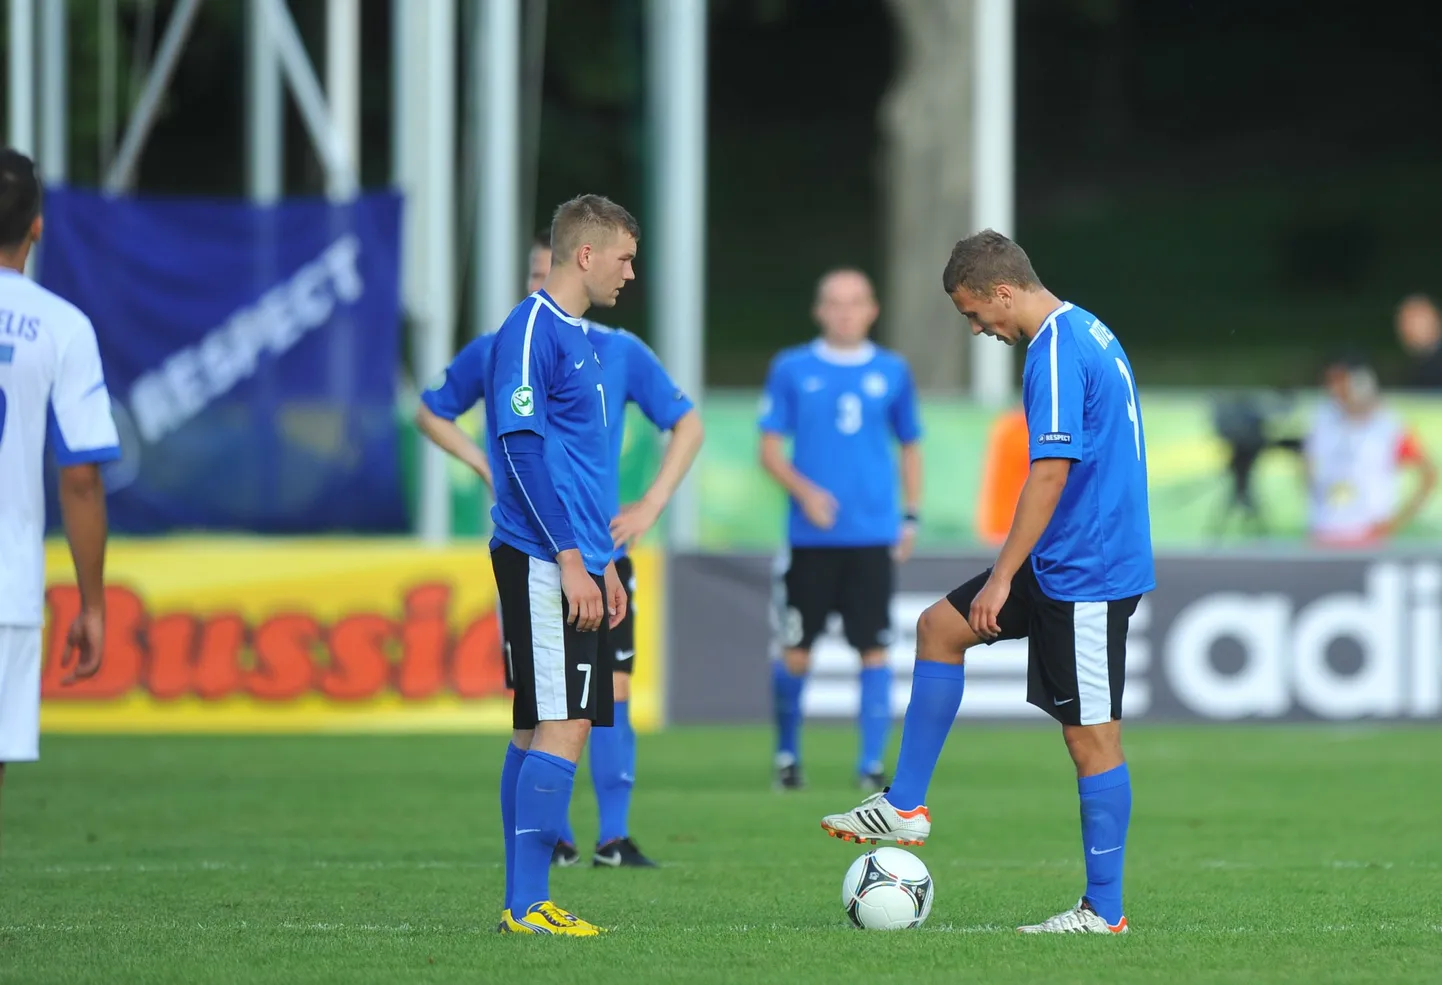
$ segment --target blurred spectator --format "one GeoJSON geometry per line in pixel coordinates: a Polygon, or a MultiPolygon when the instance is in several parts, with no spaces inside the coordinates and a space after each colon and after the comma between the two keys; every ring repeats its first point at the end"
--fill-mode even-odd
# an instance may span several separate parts
{"type": "Polygon", "coordinates": [[[1375,372],[1360,359],[1346,358],[1334,362],[1324,373],[1328,398],[1318,408],[1304,448],[1309,487],[1309,532],[1314,543],[1331,546],[1365,546],[1377,544],[1407,526],[1418,512],[1436,483],[1436,470],[1421,445],[1396,414],[1382,405],[1375,372]],[[1400,508],[1402,474],[1407,467],[1420,471],[1420,481],[1400,508]]]}
{"type": "Polygon", "coordinates": [[[1003,543],[1009,531],[1020,492],[1029,474],[1030,462],[1029,434],[1023,407],[1018,406],[999,415],[994,422],[989,435],[982,479],[979,491],[976,515],[976,532],[979,540],[989,545],[998,546],[1003,543]]]}
{"type": "Polygon", "coordinates": [[[1442,389],[1442,317],[1433,301],[1424,294],[1413,294],[1404,299],[1397,309],[1395,320],[1399,340],[1410,356],[1405,386],[1415,389],[1442,389]]]}

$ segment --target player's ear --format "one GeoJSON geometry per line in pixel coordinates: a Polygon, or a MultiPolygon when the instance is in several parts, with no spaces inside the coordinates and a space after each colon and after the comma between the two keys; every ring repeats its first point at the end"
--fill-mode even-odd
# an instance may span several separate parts
{"type": "Polygon", "coordinates": [[[37,215],[35,219],[33,220],[29,231],[32,242],[39,243],[42,237],[44,225],[43,216],[37,215]]]}
{"type": "Polygon", "coordinates": [[[593,247],[588,243],[581,245],[576,255],[577,266],[583,271],[589,270],[593,256],[593,247]]]}

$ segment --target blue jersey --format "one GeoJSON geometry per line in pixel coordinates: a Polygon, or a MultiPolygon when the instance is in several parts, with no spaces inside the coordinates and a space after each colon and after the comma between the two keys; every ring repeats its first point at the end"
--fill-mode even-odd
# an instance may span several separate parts
{"type": "Polygon", "coordinates": [[[468,347],[448,368],[445,381],[423,398],[431,410],[444,417],[465,398],[485,394],[487,450],[497,497],[492,512],[494,539],[540,559],[553,560],[557,552],[551,536],[539,526],[521,488],[511,475],[500,439],[509,434],[527,430],[543,437],[545,468],[565,509],[588,572],[602,574],[613,553],[609,525],[617,506],[616,480],[610,458],[611,437],[600,361],[579,319],[565,314],[545,292],[536,292],[515,307],[487,346],[468,347]]]}
{"type": "MultiPolygon", "coordinates": [[[[691,400],[675,385],[653,352],[641,339],[626,331],[605,326],[582,319],[581,324],[601,363],[606,422],[616,424],[608,429],[609,460],[613,476],[619,481],[619,467],[624,441],[624,416],[627,402],[634,402],[657,428],[668,432],[694,406],[691,400]]],[[[453,421],[485,397],[490,380],[493,353],[498,333],[490,333],[472,340],[453,360],[440,384],[426,392],[421,399],[436,416],[453,421]]],[[[625,556],[626,548],[624,544],[613,552],[615,557],[625,556]]]]}
{"type": "Polygon", "coordinates": [[[782,351],[772,362],[765,387],[759,425],[762,431],[793,437],[793,466],[806,478],[832,494],[838,505],[834,526],[825,531],[811,524],[796,501],[790,503],[788,534],[790,545],[801,547],[841,547],[893,545],[898,539],[901,521],[898,492],[898,472],[894,443],[911,444],[922,436],[914,384],[908,365],[899,355],[870,343],[856,350],[838,350],[820,341],[782,351]]]}
{"type": "Polygon", "coordinates": [[[1023,390],[1031,459],[1068,458],[1074,463],[1051,521],[1033,551],[1032,564],[1040,586],[1048,596],[1061,601],[1103,601],[1129,598],[1155,588],[1148,501],[1145,437],[1133,373],[1119,341],[1095,315],[1065,302],[1050,315],[1027,349],[1023,378],[1023,390]]]}

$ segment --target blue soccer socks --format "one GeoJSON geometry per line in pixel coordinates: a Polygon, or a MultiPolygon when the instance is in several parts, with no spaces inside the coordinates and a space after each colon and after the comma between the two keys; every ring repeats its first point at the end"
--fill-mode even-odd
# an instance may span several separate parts
{"type": "Polygon", "coordinates": [[[549,899],[549,873],[553,850],[567,819],[576,769],[575,764],[552,754],[532,750],[527,753],[520,770],[517,786],[514,835],[515,843],[515,859],[510,907],[513,913],[526,913],[531,906],[549,899]]]}
{"type": "Polygon", "coordinates": [[[801,718],[801,696],[806,676],[792,674],[783,661],[779,659],[773,662],[773,692],[777,733],[777,746],[778,758],[789,757],[791,762],[799,762],[799,737],[801,718]]]}
{"type": "Polygon", "coordinates": [[[516,798],[519,775],[527,752],[508,742],[500,783],[500,796],[505,854],[505,895],[502,909],[509,909],[512,894],[515,862],[516,798]]]}
{"type": "Polygon", "coordinates": [[[860,745],[857,769],[859,777],[882,772],[891,717],[890,706],[891,671],[888,665],[873,667],[862,666],[860,676],[860,698],[859,721],[860,745]]]}
{"type": "Polygon", "coordinates": [[[593,729],[590,739],[590,765],[599,812],[599,833],[597,844],[601,845],[629,836],[628,823],[632,788],[634,783],[634,734],[630,726],[628,701],[616,701],[614,708],[614,726],[593,729]]]}
{"type": "Polygon", "coordinates": [[[911,697],[905,717],[903,733],[896,772],[886,799],[898,810],[907,811],[924,804],[931,779],[947,736],[958,713],[964,690],[964,665],[918,660],[915,664],[911,697]]]}
{"type": "Polygon", "coordinates": [[[1087,882],[1085,897],[1099,916],[1114,928],[1123,918],[1122,890],[1124,859],[1132,797],[1128,765],[1124,764],[1098,775],[1079,778],[1080,813],[1087,882]]]}

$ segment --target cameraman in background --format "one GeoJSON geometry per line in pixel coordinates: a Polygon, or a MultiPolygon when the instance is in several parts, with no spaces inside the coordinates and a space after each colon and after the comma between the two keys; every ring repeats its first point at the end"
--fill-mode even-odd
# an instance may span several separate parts
{"type": "Polygon", "coordinates": [[[1328,398],[1318,406],[1304,449],[1309,489],[1309,533],[1314,545],[1336,547],[1376,546],[1407,526],[1415,518],[1436,484],[1437,470],[1414,435],[1394,412],[1382,405],[1376,374],[1366,362],[1353,356],[1336,360],[1325,370],[1324,383],[1328,398]],[[1417,469],[1421,478],[1413,493],[1401,504],[1402,476],[1407,469],[1417,469]]]}

